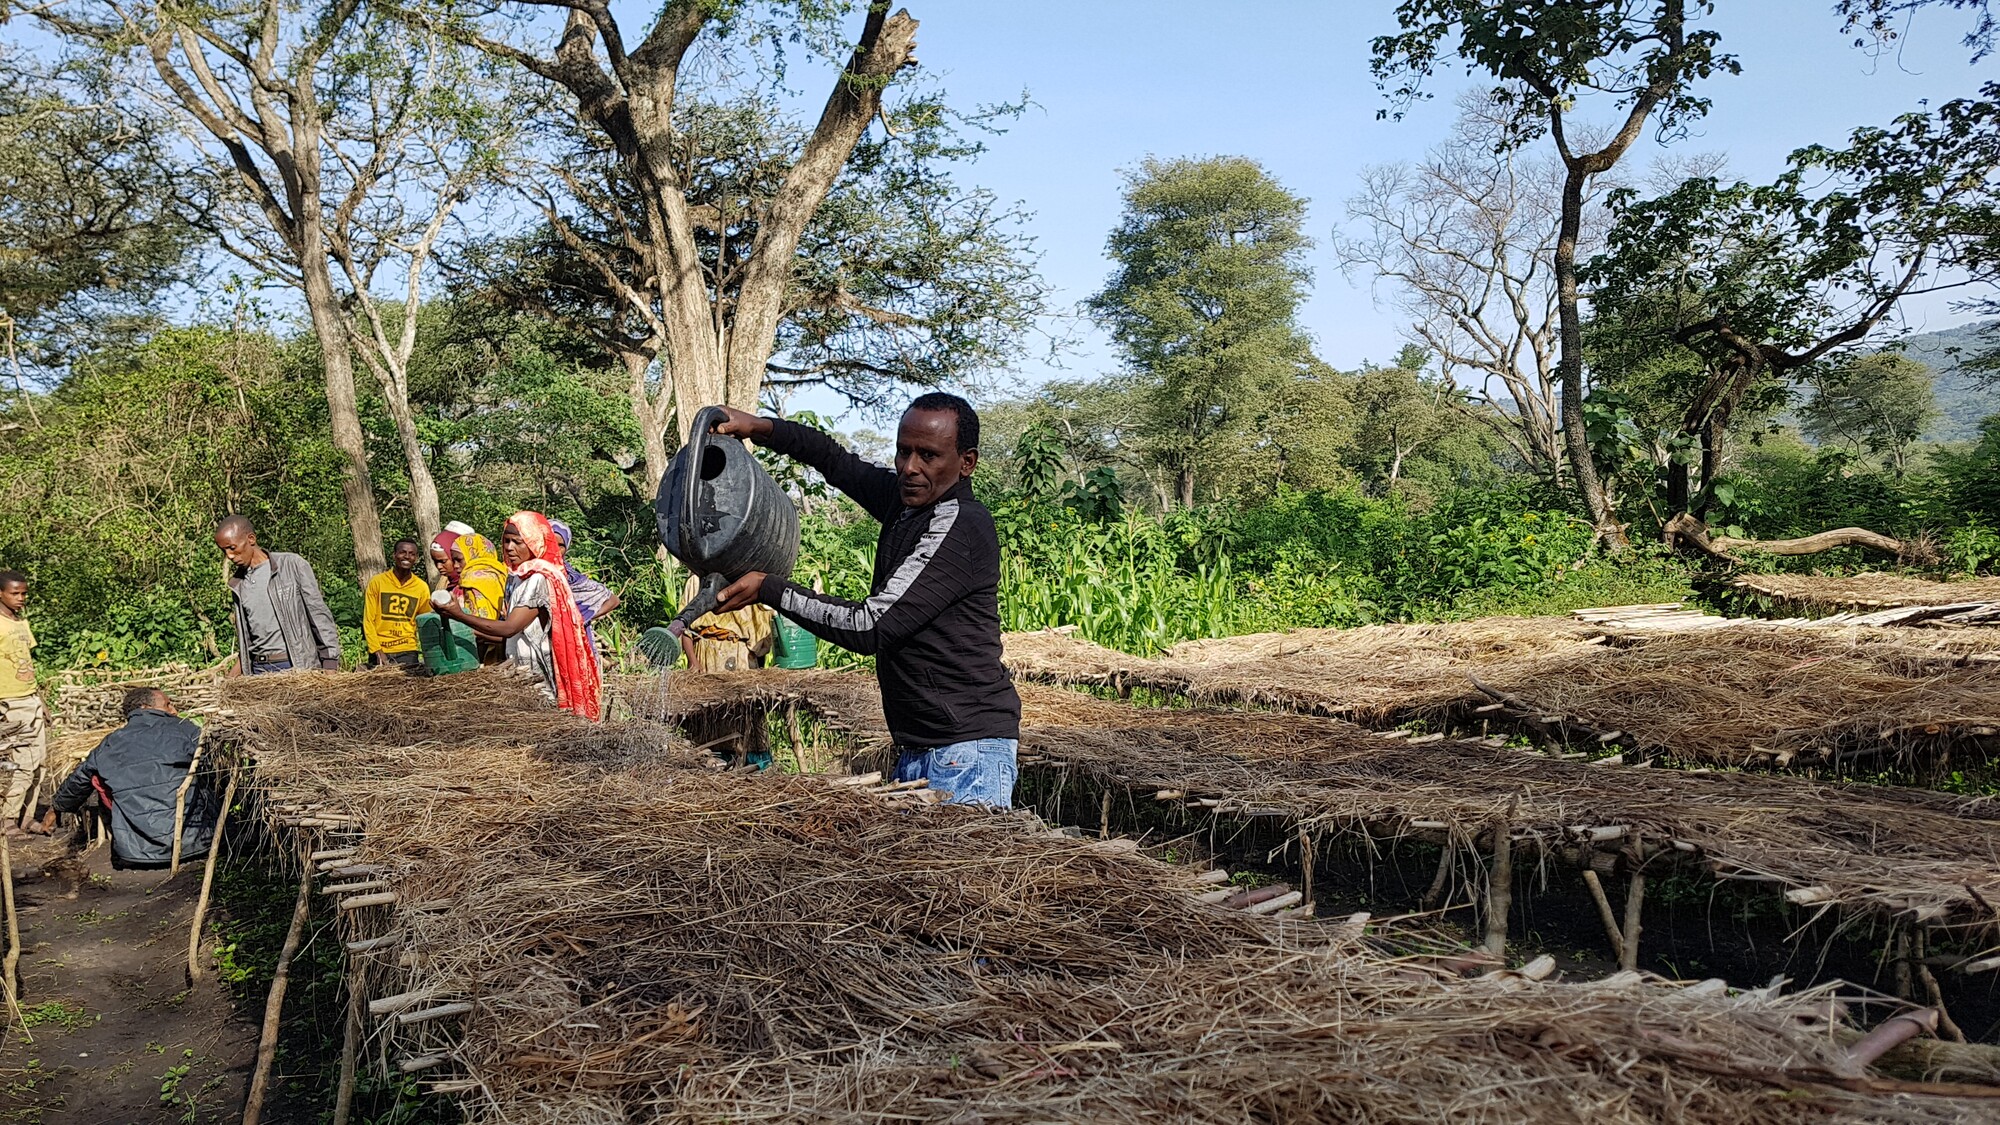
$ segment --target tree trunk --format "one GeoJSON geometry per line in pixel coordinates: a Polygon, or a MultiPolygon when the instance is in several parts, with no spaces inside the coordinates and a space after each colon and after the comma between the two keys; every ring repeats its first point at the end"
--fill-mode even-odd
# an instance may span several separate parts
{"type": "Polygon", "coordinates": [[[1925,552],[1916,543],[1906,542],[1862,528],[1841,528],[1794,539],[1768,540],[1712,536],[1701,520],[1682,512],[1669,520],[1662,532],[1670,546],[1682,540],[1715,559],[1733,564],[1740,561],[1733,552],[1749,549],[1784,557],[1814,554],[1843,547],[1862,547],[1894,555],[1905,562],[1922,563],[1925,552]]]}
{"type": "MultiPolygon", "coordinates": [[[[409,474],[412,509],[418,530],[418,540],[421,545],[427,545],[442,531],[441,505],[435,479],[429,467],[427,453],[415,425],[414,414],[400,388],[384,396],[395,425],[409,474]]],[[[427,549],[421,553],[426,560],[430,557],[427,549]]]]}
{"type": "Polygon", "coordinates": [[[344,463],[342,488],[360,582],[363,586],[386,568],[385,552],[364,435],[359,418],[352,355],[316,222],[302,223],[304,242],[301,265],[304,295],[322,357],[325,392],[328,402],[333,443],[344,463]]]}
{"type": "Polygon", "coordinates": [[[1179,504],[1184,509],[1192,509],[1195,505],[1195,473],[1190,465],[1178,470],[1176,476],[1176,492],[1179,504]]]}
{"type": "MultiPolygon", "coordinates": [[[[670,464],[672,452],[668,447],[662,408],[672,401],[674,392],[668,387],[663,387],[655,397],[646,384],[653,357],[642,352],[627,351],[620,356],[628,376],[628,400],[642,440],[642,453],[645,475],[645,497],[650,500],[656,494],[670,464]]],[[[693,411],[683,411],[675,448],[684,442],[693,411]]]]}
{"type": "Polygon", "coordinates": [[[1584,398],[1580,303],[1575,260],[1583,213],[1583,189],[1589,175],[1572,160],[1566,160],[1559,235],[1553,263],[1558,286],[1560,350],[1558,361],[1563,427],[1572,473],[1597,533],[1615,550],[1629,549],[1629,542],[1610,505],[1589,445],[1583,405],[1584,398]]]}

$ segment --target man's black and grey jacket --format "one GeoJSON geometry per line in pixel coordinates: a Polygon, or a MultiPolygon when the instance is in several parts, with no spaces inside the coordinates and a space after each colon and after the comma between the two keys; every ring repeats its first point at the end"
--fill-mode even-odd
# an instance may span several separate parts
{"type": "MultiPolygon", "coordinates": [[[[164,711],[148,708],[132,712],[121,727],[109,733],[60,786],[52,799],[53,808],[69,814],[79,811],[94,791],[100,794],[110,810],[113,864],[119,868],[159,868],[170,864],[178,800],[201,734],[197,725],[164,711]]],[[[210,788],[198,784],[190,787],[182,820],[182,860],[206,855],[212,840],[220,801],[210,788]]]]}
{"type": "Polygon", "coordinates": [[[875,654],[886,724],[901,749],[927,749],[975,739],[1019,737],[1020,699],[1001,661],[1001,629],[998,609],[999,551],[994,519],[963,479],[932,505],[905,508],[895,472],[863,460],[817,430],[778,419],[764,445],[812,467],[881,522],[869,598],[860,603],[832,597],[777,577],[767,577],[759,598],[822,639],[863,654],[875,654]]]}

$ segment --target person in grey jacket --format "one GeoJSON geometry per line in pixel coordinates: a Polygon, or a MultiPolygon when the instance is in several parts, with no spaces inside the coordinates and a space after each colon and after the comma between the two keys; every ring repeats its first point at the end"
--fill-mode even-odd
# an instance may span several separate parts
{"type": "Polygon", "coordinates": [[[229,583],[234,597],[234,619],[237,635],[238,674],[254,675],[313,668],[339,671],[341,648],[338,630],[310,564],[298,554],[265,551],[258,544],[254,527],[246,517],[234,514],[219,522],[214,539],[233,567],[229,583]]]}
{"type": "MultiPolygon", "coordinates": [[[[52,828],[55,812],[78,813],[94,791],[110,812],[114,869],[158,869],[170,865],[177,810],[201,731],[195,724],[179,717],[169,699],[158,688],[143,687],[128,691],[123,701],[124,725],[107,735],[57,790],[43,824],[52,828]]],[[[219,801],[210,787],[190,786],[181,820],[182,860],[205,856],[212,843],[219,801]]]]}

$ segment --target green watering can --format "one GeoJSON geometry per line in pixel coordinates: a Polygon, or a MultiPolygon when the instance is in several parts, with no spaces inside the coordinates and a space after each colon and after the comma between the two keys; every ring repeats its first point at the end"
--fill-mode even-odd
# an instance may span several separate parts
{"type": "Polygon", "coordinates": [[[416,622],[423,662],[435,674],[448,674],[476,669],[480,664],[475,635],[470,627],[462,622],[452,621],[446,629],[444,620],[436,612],[417,615],[416,622]]]}

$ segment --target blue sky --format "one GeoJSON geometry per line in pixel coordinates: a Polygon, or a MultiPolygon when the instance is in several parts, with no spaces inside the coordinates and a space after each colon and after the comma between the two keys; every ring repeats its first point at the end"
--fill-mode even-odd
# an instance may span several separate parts
{"type": "MultiPolygon", "coordinates": [[[[1438,98],[1396,122],[1375,119],[1384,102],[1368,72],[1368,39],[1393,28],[1390,0],[1281,0],[1229,5],[1176,0],[910,1],[920,22],[918,59],[960,103],[1003,101],[1026,89],[1037,105],[963,175],[1025,205],[1058,305],[1070,307],[1100,286],[1110,269],[1102,248],[1119,210],[1120,171],[1148,155],[1244,155],[1262,162],[1290,189],[1311,199],[1309,231],[1322,244],[1313,257],[1317,285],[1303,317],[1325,360],[1344,368],[1392,356],[1401,343],[1394,308],[1376,304],[1365,278],[1345,279],[1324,249],[1364,166],[1417,156],[1445,133],[1453,114],[1450,95],[1466,82],[1454,71],[1437,84],[1438,98]]],[[[1734,0],[1721,6],[1725,48],[1741,57],[1744,74],[1707,83],[1714,109],[1676,150],[1727,153],[1733,174],[1760,179],[1780,170],[1785,154],[1809,142],[1840,142],[1856,124],[1883,122],[1918,105],[1971,94],[1994,63],[1973,68],[1960,41],[1966,21],[1948,12],[1925,13],[1911,23],[1897,56],[1875,59],[1849,45],[1829,0],[1734,0]]],[[[1117,362],[1096,332],[1084,330],[1081,349],[1058,371],[1032,361],[1019,373],[1024,384],[1109,370],[1117,362]]],[[[1963,321],[1938,300],[1912,309],[1919,331],[1963,321]]],[[[824,85],[795,73],[793,82],[816,101],[824,85]]],[[[1634,155],[1647,160],[1662,151],[1649,138],[1634,155]]]]}

